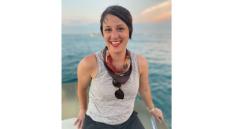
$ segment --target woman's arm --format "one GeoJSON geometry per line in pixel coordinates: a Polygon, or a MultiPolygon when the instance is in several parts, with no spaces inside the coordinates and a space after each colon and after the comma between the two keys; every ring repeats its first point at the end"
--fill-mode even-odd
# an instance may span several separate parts
{"type": "Polygon", "coordinates": [[[151,91],[149,83],[148,67],[148,63],[146,59],[142,56],[138,56],[138,63],[140,75],[140,83],[139,92],[147,107],[149,112],[154,116],[160,121],[163,120],[163,115],[160,109],[156,108],[153,103],[152,98],[151,91]]]}
{"type": "Polygon", "coordinates": [[[96,65],[97,67],[96,59],[95,55],[90,55],[81,60],[78,66],[77,74],[78,78],[77,87],[77,93],[79,100],[80,108],[78,116],[76,122],[75,120],[75,125],[80,129],[82,128],[85,116],[85,115],[87,108],[87,91],[90,84],[91,80],[94,76],[96,71],[96,65]]]}

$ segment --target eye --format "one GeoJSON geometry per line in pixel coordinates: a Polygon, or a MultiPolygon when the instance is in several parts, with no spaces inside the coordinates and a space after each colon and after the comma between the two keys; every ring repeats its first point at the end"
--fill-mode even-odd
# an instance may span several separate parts
{"type": "Polygon", "coordinates": [[[107,28],[103,30],[106,32],[111,32],[113,30],[111,28],[107,28]]]}
{"type": "Polygon", "coordinates": [[[125,29],[122,27],[120,27],[116,29],[120,32],[121,32],[125,29]]]}

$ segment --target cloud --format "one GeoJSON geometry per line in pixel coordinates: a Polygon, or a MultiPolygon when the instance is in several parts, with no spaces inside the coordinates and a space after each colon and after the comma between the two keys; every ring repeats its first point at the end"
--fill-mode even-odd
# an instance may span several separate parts
{"type": "Polygon", "coordinates": [[[134,19],[135,22],[142,22],[147,23],[145,22],[152,23],[156,23],[160,22],[167,21],[171,20],[171,1],[166,1],[158,4],[145,9],[144,10],[140,12],[140,14],[136,17],[134,19]]]}

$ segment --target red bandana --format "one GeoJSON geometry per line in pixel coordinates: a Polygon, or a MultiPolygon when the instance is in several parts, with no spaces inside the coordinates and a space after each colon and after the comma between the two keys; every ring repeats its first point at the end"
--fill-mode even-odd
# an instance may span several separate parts
{"type": "Polygon", "coordinates": [[[130,54],[128,50],[126,52],[125,58],[125,62],[124,60],[125,64],[124,62],[123,67],[122,69],[118,69],[112,64],[113,62],[112,58],[108,51],[106,51],[106,63],[109,68],[115,73],[123,73],[127,71],[129,67],[131,62],[130,61],[130,54]]]}

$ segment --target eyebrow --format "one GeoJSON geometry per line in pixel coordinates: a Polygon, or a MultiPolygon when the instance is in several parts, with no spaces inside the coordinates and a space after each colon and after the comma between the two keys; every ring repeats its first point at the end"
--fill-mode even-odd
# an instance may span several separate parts
{"type": "MultiPolygon", "coordinates": [[[[116,27],[124,27],[124,25],[123,24],[120,24],[116,25],[116,27]]],[[[104,26],[107,27],[112,27],[110,26],[104,26]]]]}
{"type": "Polygon", "coordinates": [[[120,27],[124,27],[126,25],[122,24],[119,24],[116,26],[120,27]]]}
{"type": "Polygon", "coordinates": [[[109,26],[104,26],[107,27],[111,27],[109,26]]]}

